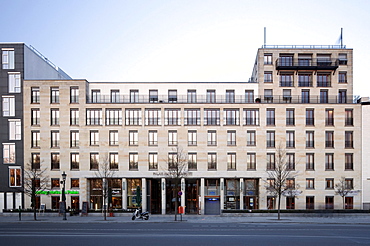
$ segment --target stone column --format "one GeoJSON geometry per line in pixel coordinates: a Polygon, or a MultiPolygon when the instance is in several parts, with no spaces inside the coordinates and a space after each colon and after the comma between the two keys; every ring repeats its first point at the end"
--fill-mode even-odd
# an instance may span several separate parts
{"type": "Polygon", "coordinates": [[[185,183],[185,178],[181,178],[181,185],[180,189],[182,193],[181,198],[181,206],[183,206],[184,208],[186,199],[185,186],[186,188],[185,183]]]}
{"type": "Polygon", "coordinates": [[[162,203],[161,207],[162,209],[162,214],[166,214],[166,182],[165,178],[162,178],[161,181],[161,185],[162,203]]]}
{"type": "Polygon", "coordinates": [[[225,191],[224,178],[220,178],[220,210],[224,209],[225,199],[225,191]]]}
{"type": "Polygon", "coordinates": [[[127,209],[127,193],[128,195],[127,190],[127,182],[126,178],[123,178],[122,181],[122,207],[124,210],[127,209]]]}
{"type": "Polygon", "coordinates": [[[199,196],[200,208],[200,214],[203,215],[205,214],[205,198],[204,200],[205,196],[205,179],[203,178],[201,178],[200,197],[199,196]]]}
{"type": "Polygon", "coordinates": [[[142,199],[141,205],[142,209],[142,213],[143,212],[147,211],[147,198],[146,183],[146,178],[142,178],[142,193],[141,191],[142,199]]]}
{"type": "Polygon", "coordinates": [[[244,209],[244,187],[245,189],[244,184],[243,178],[240,178],[240,209],[244,209]]]}

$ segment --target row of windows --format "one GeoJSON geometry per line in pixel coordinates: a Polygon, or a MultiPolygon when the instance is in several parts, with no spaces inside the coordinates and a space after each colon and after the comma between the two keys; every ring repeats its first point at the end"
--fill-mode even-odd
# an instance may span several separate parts
{"type": "MultiPolygon", "coordinates": [[[[325,178],[325,189],[334,189],[335,187],[334,178],[325,178]]],[[[344,188],[347,189],[353,189],[354,187],[354,182],[353,178],[345,178],[344,181],[344,188]]],[[[306,184],[305,188],[308,189],[315,189],[315,178],[306,178],[306,184]]],[[[296,189],[295,180],[294,178],[287,178],[285,186],[289,189],[296,189]]],[[[269,178],[267,179],[268,183],[267,189],[269,189],[269,187],[274,187],[275,185],[275,179],[271,178],[269,178]]]]}
{"type": "MultiPolygon", "coordinates": [[[[181,109],[165,109],[164,125],[181,125],[183,120],[184,125],[201,125],[201,113],[200,109],[184,109],[184,118],[181,118],[181,109]]],[[[243,114],[242,123],[240,120],[240,109],[224,109],[223,125],[240,125],[240,122],[244,125],[260,125],[260,114],[259,109],[243,109],[243,114]]],[[[162,125],[162,113],[161,109],[145,109],[144,125],[162,125]]],[[[106,109],[105,114],[105,125],[123,125],[122,109],[106,109]]],[[[103,125],[103,109],[86,109],[86,125],[103,125]]],[[[142,125],[142,114],[141,109],[125,109],[125,125],[142,125]]],[[[221,125],[220,109],[204,109],[204,125],[221,125]]],[[[295,108],[287,108],[285,115],[285,125],[296,125],[295,108]]],[[[266,125],[275,126],[276,118],[275,108],[268,108],[266,111],[266,125]]],[[[35,126],[40,125],[41,119],[40,108],[35,108],[31,110],[31,125],[35,126]]],[[[54,125],[58,126],[60,123],[60,113],[58,108],[54,108],[50,110],[50,125],[54,125]]],[[[315,123],[315,115],[314,109],[306,109],[305,120],[305,124],[312,127],[315,123]]],[[[334,126],[334,109],[325,109],[325,126],[334,126]]],[[[344,122],[345,126],[353,126],[353,109],[345,109],[344,114],[345,118],[344,122]]],[[[79,125],[79,109],[70,109],[70,125],[79,125]]],[[[8,110],[3,106],[3,114],[9,115],[8,110]]]]}
{"type": "MultiPolygon", "coordinates": [[[[304,67],[316,65],[316,66],[337,65],[347,65],[347,55],[346,53],[342,53],[338,54],[338,58],[337,59],[333,58],[335,59],[335,63],[333,65],[332,55],[330,54],[317,54],[314,56],[313,54],[309,54],[305,53],[306,54],[279,54],[277,60],[278,64],[281,66],[306,66],[304,67]],[[297,56],[298,56],[297,60],[295,60],[296,55],[297,56]]],[[[267,65],[272,65],[273,63],[273,54],[271,53],[265,53],[264,56],[264,64],[267,65]]]]}
{"type": "MultiPolygon", "coordinates": [[[[319,87],[331,87],[332,85],[332,74],[330,73],[317,73],[315,79],[316,77],[316,81],[313,81],[313,77],[312,73],[298,73],[298,75],[296,79],[294,73],[280,73],[279,78],[279,85],[282,87],[291,87],[295,86],[295,79],[297,80],[298,78],[298,87],[313,87],[314,82],[316,82],[316,86],[319,87]]],[[[264,82],[267,83],[273,83],[273,72],[271,71],[265,71],[264,74],[264,82]]],[[[342,71],[338,73],[338,83],[347,83],[347,72],[343,71],[342,71]]]]}

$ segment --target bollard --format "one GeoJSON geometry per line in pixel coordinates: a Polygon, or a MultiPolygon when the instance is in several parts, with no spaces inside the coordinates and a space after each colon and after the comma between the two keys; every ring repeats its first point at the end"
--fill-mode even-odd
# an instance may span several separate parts
{"type": "Polygon", "coordinates": [[[19,221],[21,221],[21,206],[19,206],[19,221]]]}

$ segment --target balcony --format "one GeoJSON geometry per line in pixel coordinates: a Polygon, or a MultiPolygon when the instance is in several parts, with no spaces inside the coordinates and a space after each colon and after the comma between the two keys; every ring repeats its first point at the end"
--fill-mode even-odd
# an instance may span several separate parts
{"type": "Polygon", "coordinates": [[[339,64],[339,59],[335,58],[331,59],[313,59],[309,60],[305,59],[290,59],[290,60],[278,58],[275,63],[276,69],[279,70],[335,70],[338,68],[339,64]]]}

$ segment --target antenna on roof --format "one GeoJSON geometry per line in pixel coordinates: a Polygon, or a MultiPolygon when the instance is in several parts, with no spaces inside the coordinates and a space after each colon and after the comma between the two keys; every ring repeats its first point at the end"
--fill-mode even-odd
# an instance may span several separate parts
{"type": "Polygon", "coordinates": [[[343,28],[341,28],[341,33],[340,37],[341,43],[341,48],[343,48],[343,28]]]}
{"type": "Polygon", "coordinates": [[[264,27],[264,48],[266,48],[266,27],[264,27]]]}

